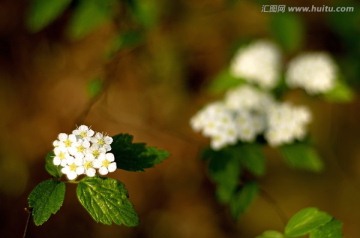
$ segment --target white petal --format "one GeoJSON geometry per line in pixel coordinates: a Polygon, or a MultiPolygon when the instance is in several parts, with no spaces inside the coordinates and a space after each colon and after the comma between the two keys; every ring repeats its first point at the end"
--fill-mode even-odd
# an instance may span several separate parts
{"type": "Polygon", "coordinates": [[[90,137],[94,135],[95,133],[93,130],[89,129],[87,133],[87,136],[90,137]]]}
{"type": "Polygon", "coordinates": [[[86,175],[90,177],[94,177],[96,173],[96,170],[94,168],[90,168],[86,170],[86,175]]]}
{"type": "Polygon", "coordinates": [[[104,167],[100,167],[102,168],[99,168],[99,174],[104,175],[108,174],[108,169],[104,167]]]}
{"type": "Polygon", "coordinates": [[[104,140],[106,144],[111,144],[113,142],[113,138],[108,136],[104,137],[104,140]]]}
{"type": "Polygon", "coordinates": [[[111,162],[115,160],[114,155],[111,153],[106,153],[106,159],[111,162]]]}
{"type": "Polygon", "coordinates": [[[77,175],[77,173],[73,171],[68,171],[70,172],[66,173],[66,175],[69,180],[73,180],[76,179],[77,175]]]}
{"type": "Polygon", "coordinates": [[[53,162],[53,164],[57,166],[61,164],[61,162],[60,158],[56,157],[54,157],[53,162]]]}
{"type": "Polygon", "coordinates": [[[64,133],[60,133],[58,136],[58,139],[61,141],[63,141],[67,139],[68,137],[68,135],[64,133]]]}
{"type": "Polygon", "coordinates": [[[96,168],[100,168],[102,163],[101,162],[99,159],[95,159],[93,162],[93,167],[96,168]]]}
{"type": "Polygon", "coordinates": [[[108,167],[108,171],[110,172],[114,172],[117,168],[117,166],[115,162],[111,163],[108,167]]]}
{"type": "Polygon", "coordinates": [[[77,167],[76,170],[76,174],[79,175],[80,175],[85,173],[85,171],[84,167],[80,166],[82,167],[77,167]]]}

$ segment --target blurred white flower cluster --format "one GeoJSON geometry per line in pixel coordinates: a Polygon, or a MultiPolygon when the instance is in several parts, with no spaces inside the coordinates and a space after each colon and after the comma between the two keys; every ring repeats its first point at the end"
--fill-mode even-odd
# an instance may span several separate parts
{"type": "Polygon", "coordinates": [[[234,76],[242,78],[247,81],[256,84],[265,89],[271,89],[275,86],[278,81],[281,68],[281,54],[279,48],[274,44],[268,41],[262,40],[252,43],[245,48],[240,48],[234,57],[232,62],[230,66],[230,71],[234,76]]]}
{"type": "MultiPolygon", "coordinates": [[[[281,64],[281,53],[278,47],[274,44],[265,40],[259,40],[239,49],[231,62],[230,69],[231,74],[236,77],[241,78],[250,83],[254,83],[264,89],[273,89],[277,84],[280,78],[281,64]]],[[[296,87],[304,89],[307,93],[312,95],[321,93],[325,93],[332,89],[335,85],[338,70],[336,64],[329,54],[322,52],[308,52],[296,57],[289,62],[285,77],[287,85],[292,88],[296,88],[296,87]]]]}
{"type": "MultiPolygon", "coordinates": [[[[197,113],[190,121],[193,130],[202,131],[204,135],[211,138],[211,148],[220,149],[226,146],[235,144],[239,141],[248,142],[253,142],[259,135],[263,135],[270,146],[279,146],[303,139],[306,135],[306,128],[311,120],[311,113],[306,107],[293,105],[289,103],[276,101],[273,97],[270,90],[275,89],[279,84],[282,73],[282,59],[280,49],[274,44],[265,40],[259,40],[239,49],[235,55],[230,65],[230,72],[233,77],[243,79],[247,84],[228,91],[223,101],[210,104],[197,113]]],[[[328,92],[335,87],[338,70],[336,63],[327,53],[319,52],[301,54],[290,61],[286,70],[284,83],[290,88],[303,88],[310,96],[328,92]]]]}
{"type": "Polygon", "coordinates": [[[105,175],[110,172],[114,172],[117,168],[113,154],[109,152],[111,149],[112,138],[99,132],[94,131],[85,125],[81,125],[70,134],[60,133],[57,139],[53,143],[55,157],[54,155],[53,161],[54,165],[61,166],[61,172],[66,175],[69,180],[75,180],[80,175],[84,174],[90,177],[95,176],[97,170],[100,175],[105,175]]]}
{"type": "Polygon", "coordinates": [[[251,142],[255,141],[257,136],[263,134],[265,138],[271,146],[277,146],[290,143],[297,139],[303,139],[306,134],[306,127],[311,118],[310,112],[304,107],[297,107],[287,103],[277,102],[268,92],[262,91],[249,85],[244,85],[229,91],[226,95],[223,101],[210,104],[201,110],[191,118],[190,123],[192,127],[195,131],[201,131],[206,136],[211,138],[211,147],[216,150],[235,144],[239,141],[246,142],[251,142]]]}
{"type": "Polygon", "coordinates": [[[312,95],[326,92],[330,90],[334,87],[336,79],[337,73],[337,67],[335,63],[331,57],[327,53],[321,52],[315,52],[313,53],[305,53],[293,59],[289,64],[288,69],[286,73],[286,81],[288,85],[292,88],[298,87],[304,89],[307,93],[312,95]]]}
{"type": "Polygon", "coordinates": [[[296,107],[290,104],[285,102],[286,103],[273,104],[275,105],[267,109],[267,129],[265,132],[265,137],[268,142],[271,146],[278,146],[284,144],[288,144],[292,142],[297,139],[299,140],[303,139],[306,135],[306,131],[305,129],[307,125],[311,120],[311,113],[306,107],[302,106],[298,106],[296,107]]]}

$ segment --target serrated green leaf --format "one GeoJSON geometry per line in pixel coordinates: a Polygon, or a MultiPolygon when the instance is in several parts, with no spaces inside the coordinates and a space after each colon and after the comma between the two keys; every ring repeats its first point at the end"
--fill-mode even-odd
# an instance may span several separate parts
{"type": "Polygon", "coordinates": [[[281,233],[277,231],[271,230],[267,231],[266,231],[261,234],[262,235],[255,237],[258,238],[284,238],[284,235],[281,233]]]}
{"type": "Polygon", "coordinates": [[[46,180],[37,185],[32,191],[28,197],[29,207],[32,208],[32,212],[33,218],[35,225],[41,225],[49,219],[51,215],[56,213],[60,208],[62,206],[65,195],[65,185],[63,182],[51,180],[46,180]]]}
{"type": "Polygon", "coordinates": [[[240,159],[242,165],[253,174],[259,176],[260,176],[264,175],[265,171],[265,157],[259,144],[251,143],[253,144],[243,144],[238,147],[238,155],[240,159]]]}
{"type": "Polygon", "coordinates": [[[234,76],[230,73],[229,69],[226,69],[222,71],[217,75],[215,77],[212,81],[208,86],[209,93],[210,92],[216,94],[225,92],[226,91],[231,88],[238,86],[245,83],[246,82],[242,79],[238,78],[234,76]]]}
{"type": "Polygon", "coordinates": [[[48,153],[45,159],[45,168],[48,173],[52,176],[56,178],[60,178],[62,175],[61,169],[60,166],[58,166],[54,165],[53,160],[54,156],[55,156],[53,151],[52,151],[48,153]]]}
{"type": "Polygon", "coordinates": [[[310,238],[341,238],[343,237],[342,230],[342,222],[339,221],[335,219],[334,219],[329,222],[317,228],[310,233],[310,238]]]}
{"type": "Polygon", "coordinates": [[[232,216],[236,219],[238,219],[240,215],[244,213],[248,208],[258,193],[258,186],[256,182],[248,182],[243,185],[243,187],[231,198],[230,205],[230,209],[232,216]]]}
{"type": "Polygon", "coordinates": [[[270,23],[271,25],[271,30],[274,37],[277,41],[285,50],[289,52],[293,52],[301,48],[304,38],[304,25],[300,17],[292,13],[283,13],[281,14],[272,14],[270,23]]]}
{"type": "Polygon", "coordinates": [[[350,87],[345,84],[346,83],[341,80],[337,80],[335,85],[333,89],[328,92],[324,94],[324,98],[328,101],[333,102],[349,102],[353,100],[354,96],[354,94],[350,87]]]}
{"type": "Polygon", "coordinates": [[[69,23],[67,31],[70,38],[75,40],[83,38],[85,36],[113,17],[114,11],[114,0],[100,0],[102,1],[94,0],[80,0],[79,4],[73,13],[69,23]]]}
{"type": "Polygon", "coordinates": [[[285,228],[285,235],[288,237],[299,237],[309,233],[315,229],[329,222],[332,218],[330,215],[324,212],[320,211],[316,208],[310,207],[311,208],[306,208],[301,210],[294,215],[288,222],[285,228]]]}
{"type": "Polygon", "coordinates": [[[222,203],[226,203],[230,202],[231,198],[235,192],[237,187],[239,183],[239,179],[241,171],[239,160],[232,156],[232,154],[227,150],[225,149],[221,151],[208,151],[207,156],[210,158],[208,167],[209,171],[209,175],[212,180],[216,183],[216,192],[218,200],[222,203]]]}
{"type": "Polygon", "coordinates": [[[77,195],[78,199],[83,206],[89,213],[95,221],[105,224],[110,225],[114,223],[118,225],[122,224],[131,227],[137,226],[139,222],[138,216],[127,196],[127,191],[122,183],[114,179],[94,177],[92,178],[85,178],[80,181],[77,187],[77,195]]]}
{"type": "Polygon", "coordinates": [[[111,145],[112,149],[111,151],[114,155],[117,166],[118,169],[122,169],[130,171],[144,171],[144,169],[153,167],[161,162],[166,159],[169,155],[168,151],[158,149],[154,147],[150,147],[143,143],[133,143],[133,136],[126,134],[120,134],[113,137],[113,141],[111,145]]]}
{"type": "Polygon", "coordinates": [[[289,145],[285,145],[280,147],[279,149],[288,165],[294,168],[296,168],[310,171],[315,172],[319,172],[323,170],[323,165],[322,161],[317,153],[313,147],[305,143],[301,142],[297,142],[289,145]]]}
{"type": "Polygon", "coordinates": [[[27,27],[30,31],[35,32],[40,31],[56,19],[67,7],[70,4],[71,0],[31,0],[30,7],[27,15],[26,22],[27,27]]]}

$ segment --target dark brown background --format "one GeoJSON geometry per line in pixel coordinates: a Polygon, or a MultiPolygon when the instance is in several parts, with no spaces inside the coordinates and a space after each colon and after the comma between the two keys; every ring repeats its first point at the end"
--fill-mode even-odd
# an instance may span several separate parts
{"type": "MultiPolygon", "coordinates": [[[[140,46],[122,51],[111,61],[106,60],[104,53],[114,32],[114,26],[110,23],[105,24],[88,36],[78,41],[68,40],[62,32],[67,19],[61,19],[39,33],[31,34],[24,29],[24,13],[28,3],[24,1],[0,0],[0,220],[0,237],[21,237],[27,216],[25,211],[27,195],[36,184],[49,177],[44,170],[44,156],[52,147],[52,142],[59,132],[70,132],[78,123],[83,122],[97,130],[106,132],[111,135],[122,132],[133,134],[136,141],[144,141],[153,146],[158,146],[171,152],[171,157],[162,164],[143,173],[133,173],[118,171],[110,176],[125,182],[142,223],[136,228],[103,225],[94,223],[77,201],[73,186],[69,184],[63,208],[40,228],[30,223],[28,237],[170,237],[174,238],[195,237],[200,238],[243,237],[254,237],[266,229],[283,229],[283,224],[276,211],[280,209],[289,217],[298,210],[307,206],[316,206],[328,212],[344,222],[345,237],[360,237],[358,222],[360,218],[360,134],[359,117],[360,102],[357,97],[350,104],[331,104],[304,97],[297,92],[288,96],[309,106],[315,116],[310,130],[327,167],[323,174],[313,174],[289,169],[274,150],[267,149],[267,174],[260,181],[261,186],[269,193],[276,202],[270,202],[263,197],[258,197],[244,216],[237,222],[232,222],[226,209],[215,202],[212,183],[207,180],[204,164],[198,159],[199,151],[209,142],[189,129],[188,119],[203,105],[211,99],[203,87],[227,64],[235,41],[244,38],[268,38],[272,36],[268,26],[269,14],[261,13],[261,6],[250,1],[242,1],[227,9],[222,0],[180,1],[159,1],[162,17],[156,26],[148,30],[146,40],[140,46]],[[89,81],[99,75],[105,76],[108,86],[100,98],[92,102],[87,90],[89,81]]],[[[342,41],[333,34],[325,21],[326,13],[302,14],[307,27],[304,49],[328,50],[337,57],[347,53],[342,41]]],[[[302,1],[302,5],[329,4],[331,1],[302,1]]],[[[299,5],[295,0],[286,4],[299,5]]],[[[358,78],[351,78],[351,82],[357,82],[358,78]]]]}

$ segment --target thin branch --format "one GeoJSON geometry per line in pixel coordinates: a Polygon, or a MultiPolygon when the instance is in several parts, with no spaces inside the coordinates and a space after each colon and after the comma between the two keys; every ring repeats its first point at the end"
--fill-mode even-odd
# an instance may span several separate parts
{"type": "Polygon", "coordinates": [[[284,226],[286,226],[288,219],[289,219],[282,208],[281,208],[276,200],[266,191],[262,188],[260,188],[260,196],[267,202],[272,206],[282,222],[284,226]]]}
{"type": "Polygon", "coordinates": [[[31,208],[26,207],[24,210],[25,210],[26,213],[27,211],[27,217],[25,226],[23,234],[23,238],[26,238],[27,236],[28,227],[30,222],[31,212],[31,208]]]}

